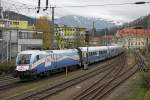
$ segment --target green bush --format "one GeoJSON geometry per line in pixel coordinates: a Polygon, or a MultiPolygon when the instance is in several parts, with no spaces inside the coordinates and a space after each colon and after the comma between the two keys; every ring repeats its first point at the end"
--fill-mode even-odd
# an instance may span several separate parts
{"type": "Polygon", "coordinates": [[[150,89],[150,72],[144,73],[144,72],[140,75],[142,76],[141,79],[142,77],[141,82],[141,86],[146,89],[148,89],[146,90],[150,89]]]}
{"type": "Polygon", "coordinates": [[[12,73],[14,71],[15,67],[15,61],[10,61],[12,62],[5,62],[1,64],[0,65],[0,74],[5,73],[12,73]]]}
{"type": "Polygon", "coordinates": [[[146,48],[142,48],[144,49],[139,49],[140,53],[143,55],[145,55],[146,51],[146,48]]]}

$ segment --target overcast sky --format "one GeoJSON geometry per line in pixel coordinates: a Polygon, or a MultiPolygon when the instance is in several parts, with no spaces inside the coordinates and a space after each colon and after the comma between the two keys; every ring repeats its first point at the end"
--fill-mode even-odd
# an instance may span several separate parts
{"type": "MultiPolygon", "coordinates": [[[[61,17],[67,15],[79,15],[87,17],[100,18],[119,21],[124,22],[128,22],[136,19],[142,16],[148,15],[150,12],[150,2],[149,4],[137,5],[115,5],[99,6],[91,7],[93,6],[87,7],[63,7],[66,6],[77,6],[92,5],[96,5],[111,4],[130,3],[136,2],[139,1],[144,1],[149,2],[150,0],[49,0],[49,4],[53,6],[56,6],[55,11],[55,17],[61,17]]],[[[5,9],[9,9],[17,11],[17,12],[25,14],[30,16],[37,17],[43,15],[50,15],[50,9],[44,12],[41,10],[39,14],[37,14],[35,9],[22,9],[24,8],[28,8],[37,7],[37,4],[38,0],[2,0],[2,6],[6,7],[5,8],[5,9]],[[22,3],[26,4],[28,5],[19,4],[22,3]],[[21,3],[18,3],[19,2],[21,3]],[[12,6],[14,7],[11,7],[12,6]]],[[[46,0],[41,0],[41,6],[44,7],[45,5],[46,0]]]]}

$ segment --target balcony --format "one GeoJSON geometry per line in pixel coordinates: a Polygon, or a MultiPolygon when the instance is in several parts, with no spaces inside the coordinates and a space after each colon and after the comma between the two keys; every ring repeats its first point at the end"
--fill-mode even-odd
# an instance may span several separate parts
{"type": "Polygon", "coordinates": [[[43,44],[43,40],[41,39],[18,39],[18,44],[22,45],[23,44],[27,44],[30,45],[28,44],[37,45],[42,45],[43,44]]]}

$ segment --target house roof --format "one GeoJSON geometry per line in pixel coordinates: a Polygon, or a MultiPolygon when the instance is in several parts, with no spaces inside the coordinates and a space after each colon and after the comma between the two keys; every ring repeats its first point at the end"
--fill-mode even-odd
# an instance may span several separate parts
{"type": "Polygon", "coordinates": [[[117,31],[117,36],[149,36],[150,34],[150,29],[139,29],[129,28],[125,28],[117,31]]]}

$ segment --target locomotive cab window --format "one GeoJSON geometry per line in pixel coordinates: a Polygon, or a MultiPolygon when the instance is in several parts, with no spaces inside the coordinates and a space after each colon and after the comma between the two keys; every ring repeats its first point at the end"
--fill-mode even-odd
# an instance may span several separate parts
{"type": "Polygon", "coordinates": [[[17,64],[30,64],[31,54],[22,54],[18,56],[18,60],[17,64]]]}

